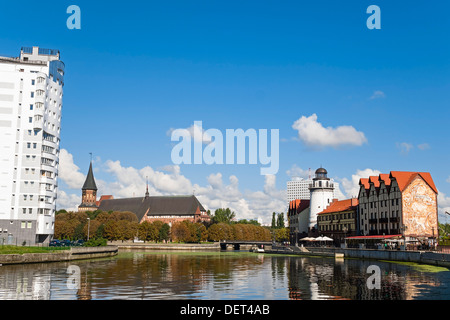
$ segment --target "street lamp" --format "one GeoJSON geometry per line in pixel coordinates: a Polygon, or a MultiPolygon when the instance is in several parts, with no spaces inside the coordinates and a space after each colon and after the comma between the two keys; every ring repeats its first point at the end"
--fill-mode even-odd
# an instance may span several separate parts
{"type": "Polygon", "coordinates": [[[88,222],[88,226],[87,239],[89,242],[89,237],[90,223],[90,218],[89,217],[87,218],[88,222]]]}

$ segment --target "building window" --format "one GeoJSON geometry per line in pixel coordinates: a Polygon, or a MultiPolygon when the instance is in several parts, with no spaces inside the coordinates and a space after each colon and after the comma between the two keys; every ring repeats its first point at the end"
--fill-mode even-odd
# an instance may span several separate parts
{"type": "Polygon", "coordinates": [[[33,104],[30,104],[30,110],[33,110],[33,104]]]}

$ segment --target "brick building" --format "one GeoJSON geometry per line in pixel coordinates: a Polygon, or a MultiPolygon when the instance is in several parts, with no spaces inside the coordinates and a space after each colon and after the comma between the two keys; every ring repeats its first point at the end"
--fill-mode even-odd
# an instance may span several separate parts
{"type": "Polygon", "coordinates": [[[187,220],[194,222],[209,222],[210,218],[203,206],[193,194],[189,196],[150,196],[130,198],[114,199],[108,199],[100,202],[98,209],[102,211],[126,211],[133,212],[137,217],[139,222],[149,221],[150,222],[158,220],[171,225],[176,222],[187,220]]]}
{"type": "Polygon", "coordinates": [[[357,234],[357,221],[358,199],[352,198],[353,199],[340,200],[334,199],[332,203],[324,210],[318,214],[318,227],[320,235],[329,237],[335,240],[335,244],[340,244],[345,242],[345,238],[349,236],[353,236],[357,234]]]}
{"type": "Polygon", "coordinates": [[[97,202],[97,189],[92,169],[92,164],[91,162],[85,183],[82,188],[82,202],[78,208],[81,211],[92,211],[99,210],[107,212],[112,211],[132,212],[136,215],[139,222],[149,221],[150,222],[158,220],[171,225],[176,222],[187,220],[194,222],[209,222],[210,218],[205,209],[199,201],[194,195],[166,196],[150,196],[148,190],[148,185],[144,197],[139,197],[116,199],[111,195],[102,195],[97,202]]]}
{"type": "Polygon", "coordinates": [[[414,172],[392,171],[388,174],[382,174],[364,179],[360,179],[360,190],[358,198],[359,202],[359,223],[360,235],[364,236],[385,235],[398,235],[406,239],[406,241],[423,241],[427,239],[436,239],[438,235],[438,214],[437,199],[438,191],[429,172],[414,172]]]}

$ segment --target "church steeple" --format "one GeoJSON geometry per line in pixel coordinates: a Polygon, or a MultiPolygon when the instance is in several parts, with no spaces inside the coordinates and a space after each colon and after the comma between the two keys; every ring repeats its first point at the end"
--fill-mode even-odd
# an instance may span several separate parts
{"type": "Polygon", "coordinates": [[[91,161],[88,173],[84,184],[82,188],[82,190],[97,190],[92,168],[92,163],[91,161]]]}
{"type": "Polygon", "coordinates": [[[148,177],[146,177],[146,189],[145,198],[148,198],[149,197],[148,184],[148,177]]]}
{"type": "Polygon", "coordinates": [[[97,202],[96,198],[97,188],[94,177],[93,173],[92,164],[92,158],[91,160],[88,173],[86,177],[86,179],[82,188],[82,203],[78,206],[79,211],[93,211],[97,210],[97,202]]]}

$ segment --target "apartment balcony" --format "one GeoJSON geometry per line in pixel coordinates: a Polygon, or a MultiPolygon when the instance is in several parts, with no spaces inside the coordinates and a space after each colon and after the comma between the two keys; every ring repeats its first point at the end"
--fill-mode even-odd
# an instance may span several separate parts
{"type": "Polygon", "coordinates": [[[391,217],[390,219],[389,217],[389,222],[394,223],[398,223],[399,222],[399,218],[397,217],[391,217]]]}
{"type": "Polygon", "coordinates": [[[44,118],[43,116],[35,115],[34,117],[33,124],[33,128],[34,130],[39,131],[43,129],[44,123],[44,118]]]}
{"type": "Polygon", "coordinates": [[[379,221],[381,223],[388,223],[388,218],[380,218],[379,221]]]}
{"type": "Polygon", "coordinates": [[[376,224],[378,221],[378,219],[369,219],[369,224],[376,224]]]}
{"type": "Polygon", "coordinates": [[[55,184],[55,179],[54,179],[50,177],[44,176],[41,175],[40,182],[41,183],[55,184]]]}

